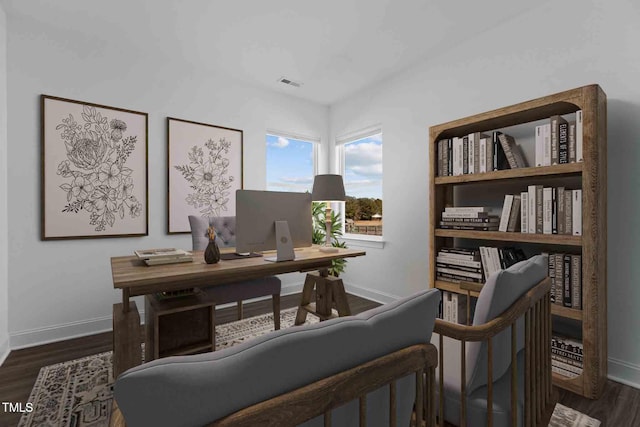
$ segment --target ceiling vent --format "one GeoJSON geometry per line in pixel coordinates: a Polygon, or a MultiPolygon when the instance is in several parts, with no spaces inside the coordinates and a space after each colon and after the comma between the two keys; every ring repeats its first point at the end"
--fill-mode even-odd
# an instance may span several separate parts
{"type": "Polygon", "coordinates": [[[302,85],[302,83],[294,81],[291,80],[285,77],[280,77],[278,80],[278,82],[295,87],[301,87],[302,85]]]}

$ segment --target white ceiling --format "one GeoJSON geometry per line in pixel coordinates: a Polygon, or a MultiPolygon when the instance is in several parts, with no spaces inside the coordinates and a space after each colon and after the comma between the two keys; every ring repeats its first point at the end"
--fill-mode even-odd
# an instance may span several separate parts
{"type": "Polygon", "coordinates": [[[517,0],[393,0],[103,0],[0,0],[7,14],[10,27],[13,18],[19,21],[33,20],[53,36],[69,37],[69,48],[89,51],[97,46],[107,44],[122,50],[178,61],[236,80],[300,97],[325,105],[330,105],[366,87],[392,75],[427,57],[434,57],[445,50],[535,6],[537,2],[517,0]],[[304,84],[301,88],[295,88],[276,82],[281,75],[304,84]]]}

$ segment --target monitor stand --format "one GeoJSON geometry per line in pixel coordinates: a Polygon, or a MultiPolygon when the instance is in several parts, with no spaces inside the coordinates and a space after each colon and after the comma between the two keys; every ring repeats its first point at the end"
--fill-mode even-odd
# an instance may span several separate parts
{"type": "Polygon", "coordinates": [[[285,261],[290,261],[295,259],[295,253],[287,221],[275,221],[276,246],[277,252],[277,257],[265,257],[265,261],[274,261],[278,262],[285,261]]]}

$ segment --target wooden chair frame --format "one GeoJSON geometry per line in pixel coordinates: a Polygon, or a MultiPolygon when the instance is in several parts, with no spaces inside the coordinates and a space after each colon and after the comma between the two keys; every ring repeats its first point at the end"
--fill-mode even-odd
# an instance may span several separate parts
{"type": "MultiPolygon", "coordinates": [[[[475,326],[460,325],[436,319],[434,333],[439,333],[439,377],[444,378],[444,364],[443,337],[446,336],[460,341],[461,362],[460,407],[460,427],[466,427],[466,342],[487,342],[488,369],[487,394],[487,425],[491,427],[493,423],[493,353],[492,338],[505,329],[511,327],[511,425],[517,425],[517,396],[518,392],[516,334],[516,321],[523,316],[525,320],[525,366],[524,427],[547,426],[557,399],[552,387],[551,360],[551,327],[550,278],[545,278],[514,303],[501,315],[483,325],[475,326]]],[[[444,388],[443,381],[439,381],[439,414],[444,415],[444,388]]],[[[439,423],[441,427],[445,425],[444,416],[439,416],[439,423]]]]}
{"type": "MultiPolygon", "coordinates": [[[[366,394],[388,384],[390,391],[390,413],[389,426],[396,427],[396,380],[414,373],[416,380],[416,393],[412,425],[416,427],[415,418],[421,420],[417,427],[432,427],[436,426],[435,409],[435,369],[438,362],[437,350],[433,344],[424,343],[408,347],[286,393],[242,409],[221,419],[212,422],[208,427],[245,427],[256,426],[273,427],[294,426],[324,414],[324,427],[331,427],[331,410],[356,399],[359,399],[359,427],[366,427],[366,394]]],[[[115,402],[110,427],[125,427],[125,421],[115,402]]]]}

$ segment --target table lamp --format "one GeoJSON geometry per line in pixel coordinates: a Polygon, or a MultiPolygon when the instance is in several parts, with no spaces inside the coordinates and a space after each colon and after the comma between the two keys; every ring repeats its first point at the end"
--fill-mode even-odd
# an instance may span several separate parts
{"type": "Polygon", "coordinates": [[[319,249],[323,252],[336,252],[339,250],[331,246],[331,209],[330,202],[345,201],[345,191],[342,176],[335,174],[323,174],[315,176],[312,193],[312,201],[326,202],[325,219],[326,232],[325,245],[319,249]]]}

